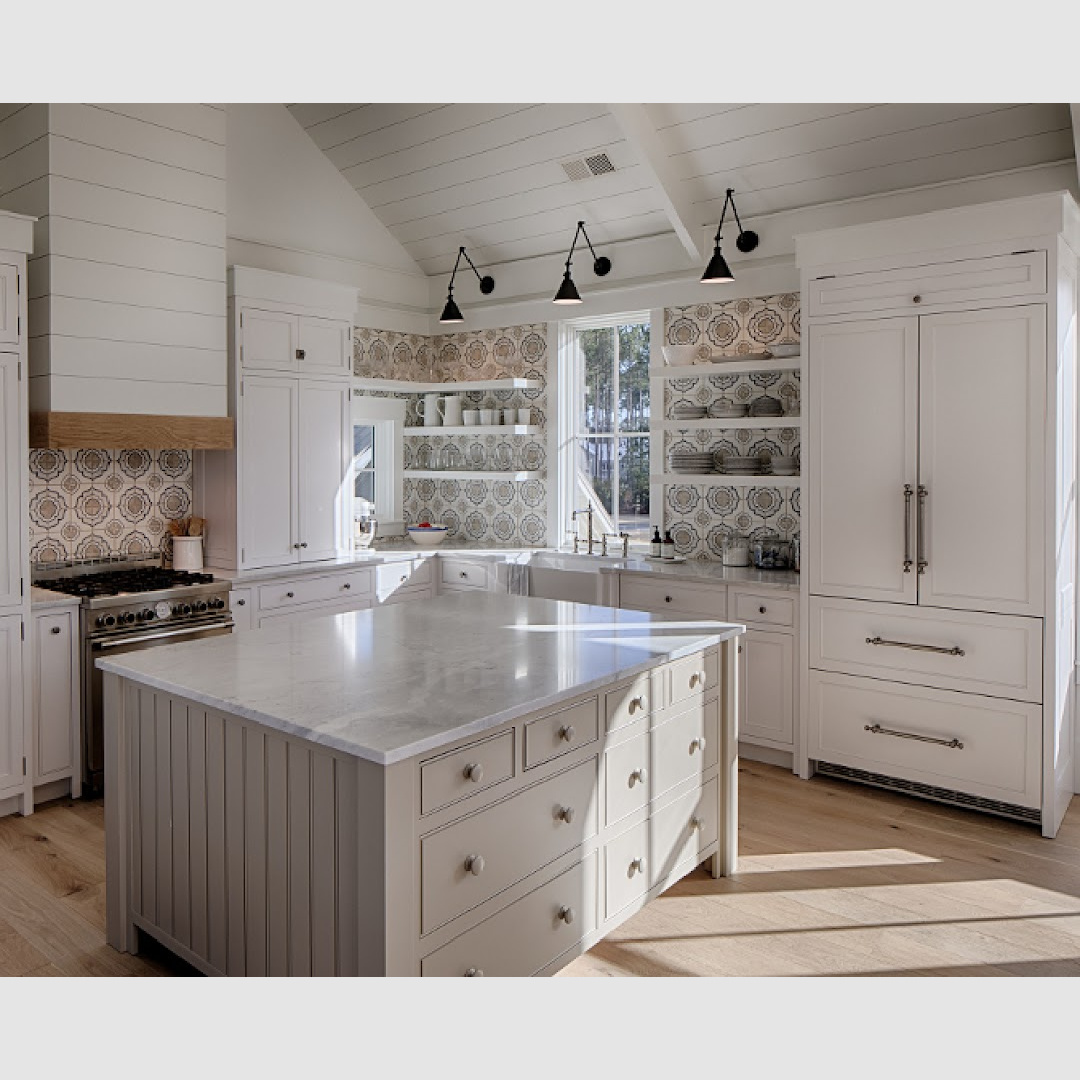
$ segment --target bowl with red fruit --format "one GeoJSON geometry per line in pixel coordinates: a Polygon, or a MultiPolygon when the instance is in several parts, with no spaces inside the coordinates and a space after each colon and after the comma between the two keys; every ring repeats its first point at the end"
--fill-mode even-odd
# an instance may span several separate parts
{"type": "Polygon", "coordinates": [[[448,531],[448,527],[440,523],[435,523],[424,521],[414,525],[408,525],[406,529],[408,535],[413,542],[420,546],[431,547],[436,546],[444,540],[448,531]]]}

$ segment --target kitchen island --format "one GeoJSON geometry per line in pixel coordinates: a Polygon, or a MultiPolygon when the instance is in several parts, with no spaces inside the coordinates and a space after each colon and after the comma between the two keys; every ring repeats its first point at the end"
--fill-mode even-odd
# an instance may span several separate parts
{"type": "Polygon", "coordinates": [[[213,640],[159,648],[98,663],[105,674],[108,941],[121,951],[137,951],[140,930],[210,974],[420,975],[543,974],[557,970],[707,858],[718,877],[733,870],[736,844],[736,653],[739,625],[483,592],[307,620],[213,640]]]}

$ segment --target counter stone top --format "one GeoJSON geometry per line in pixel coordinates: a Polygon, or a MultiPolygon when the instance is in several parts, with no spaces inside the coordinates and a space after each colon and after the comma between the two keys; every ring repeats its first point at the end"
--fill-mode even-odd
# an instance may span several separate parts
{"type": "Polygon", "coordinates": [[[742,625],[491,593],[447,595],[424,605],[406,604],[313,618],[222,638],[170,645],[98,661],[99,669],[382,765],[390,765],[494,727],[740,635],[742,625]]]}
{"type": "Polygon", "coordinates": [[[31,612],[50,608],[67,607],[78,607],[81,601],[79,597],[65,594],[36,586],[31,586],[31,612]]]}

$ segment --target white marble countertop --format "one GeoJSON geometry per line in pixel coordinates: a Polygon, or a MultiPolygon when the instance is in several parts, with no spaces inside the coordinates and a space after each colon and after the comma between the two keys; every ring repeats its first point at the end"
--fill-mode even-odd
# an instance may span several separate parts
{"type": "Polygon", "coordinates": [[[80,598],[36,586],[31,586],[31,610],[34,611],[57,607],[77,607],[80,603],[80,598]]]}
{"type": "Polygon", "coordinates": [[[158,647],[97,662],[102,670],[382,765],[393,764],[611,683],[741,634],[741,625],[482,592],[444,596],[425,604],[403,604],[286,624],[214,639],[158,647]]]}

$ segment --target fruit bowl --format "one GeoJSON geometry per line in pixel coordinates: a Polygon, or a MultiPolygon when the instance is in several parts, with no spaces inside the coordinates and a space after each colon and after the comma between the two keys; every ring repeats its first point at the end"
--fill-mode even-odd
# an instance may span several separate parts
{"type": "Polygon", "coordinates": [[[664,344],[661,348],[665,363],[672,366],[688,365],[693,364],[699,360],[699,345],[672,345],[664,344]]]}
{"type": "Polygon", "coordinates": [[[448,529],[444,524],[424,522],[417,525],[410,525],[405,528],[411,540],[419,546],[433,547],[442,542],[448,533],[448,529]]]}

